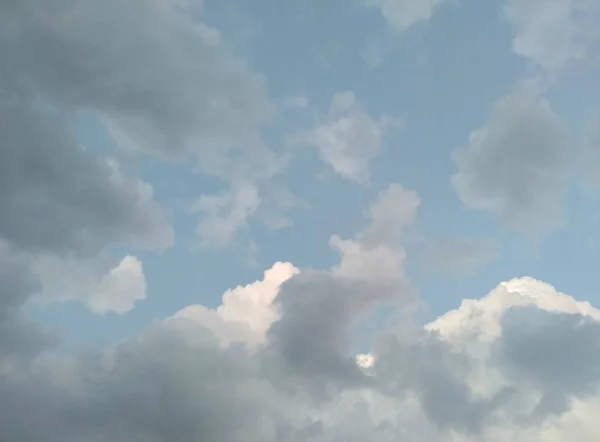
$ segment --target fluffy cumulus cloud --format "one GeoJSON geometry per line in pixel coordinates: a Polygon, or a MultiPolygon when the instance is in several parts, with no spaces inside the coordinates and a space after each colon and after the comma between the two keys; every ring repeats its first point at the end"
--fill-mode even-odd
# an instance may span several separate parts
{"type": "Polygon", "coordinates": [[[316,127],[307,132],[297,134],[290,138],[293,144],[308,144],[316,149],[320,158],[332,167],[334,171],[342,177],[362,183],[368,182],[370,178],[370,161],[379,154],[382,148],[382,141],[385,131],[391,127],[401,125],[401,120],[395,119],[385,116],[374,118],[369,114],[357,100],[353,92],[343,92],[336,95],[332,98],[328,114],[324,120],[319,122],[316,127]]]}
{"type": "Polygon", "coordinates": [[[214,310],[211,310],[202,305],[189,305],[175,314],[172,319],[175,320],[185,318],[203,325],[206,329],[210,330],[221,344],[228,345],[234,342],[242,342],[260,344],[265,342],[267,332],[271,326],[278,318],[278,312],[274,304],[281,287],[288,280],[299,273],[299,269],[295,267],[291,263],[277,262],[270,269],[264,272],[264,279],[244,286],[239,286],[226,292],[223,296],[223,303],[214,310]]]}
{"type": "Polygon", "coordinates": [[[564,199],[570,183],[577,147],[567,125],[555,114],[547,100],[522,93],[515,93],[497,101],[494,105],[487,124],[469,135],[469,145],[455,150],[454,155],[457,171],[451,180],[464,206],[471,209],[491,212],[499,215],[506,226],[521,232],[536,235],[556,229],[562,225],[564,214],[564,199]]]}

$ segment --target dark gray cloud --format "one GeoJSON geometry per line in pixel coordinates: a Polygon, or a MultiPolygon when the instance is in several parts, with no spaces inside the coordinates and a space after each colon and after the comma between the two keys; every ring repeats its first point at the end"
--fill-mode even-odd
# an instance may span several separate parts
{"type": "Polygon", "coordinates": [[[72,133],[67,130],[61,117],[43,113],[26,106],[14,105],[0,108],[0,219],[0,236],[14,246],[23,250],[68,253],[94,254],[110,243],[128,242],[143,246],[162,248],[169,246],[172,241],[172,231],[159,206],[153,201],[151,188],[140,180],[127,177],[116,163],[111,163],[82,150],[72,133]]]}
{"type": "Polygon", "coordinates": [[[334,234],[329,244],[340,252],[340,263],[328,271],[306,270],[283,284],[275,303],[282,318],[269,330],[270,348],[275,351],[285,366],[286,373],[296,373],[301,377],[320,384],[330,382],[356,387],[368,381],[356,365],[354,352],[352,347],[353,331],[375,308],[385,306],[402,310],[414,306],[415,297],[404,273],[404,251],[402,247],[402,234],[414,220],[420,201],[416,194],[397,184],[392,184],[378,195],[366,213],[368,221],[364,228],[352,239],[344,240],[334,234]]]}
{"type": "Polygon", "coordinates": [[[27,261],[13,254],[9,246],[0,241],[0,372],[3,364],[19,364],[27,361],[41,351],[51,346],[57,342],[57,337],[53,333],[42,330],[25,315],[22,308],[33,291],[39,288],[39,282],[30,271],[27,261]]]}
{"type": "MultiPolygon", "coordinates": [[[[261,127],[273,119],[276,109],[267,97],[265,79],[242,59],[230,54],[218,31],[198,21],[202,16],[202,2],[184,2],[135,0],[127,3],[111,0],[99,3],[88,0],[25,0],[21,2],[3,2],[0,6],[0,58],[4,61],[0,67],[0,101],[10,107],[17,103],[36,121],[21,121],[24,127],[38,124],[43,115],[45,127],[52,123],[46,112],[38,116],[40,109],[60,111],[65,117],[63,121],[54,120],[55,143],[67,143],[68,125],[74,115],[84,112],[99,119],[122,147],[152,154],[162,158],[187,160],[204,172],[223,180],[231,189],[226,198],[259,184],[258,206],[268,181],[284,167],[286,159],[266,147],[261,135],[261,127]]],[[[219,208],[218,219],[232,226],[224,240],[210,238],[212,231],[200,225],[199,232],[203,243],[220,245],[231,241],[258,209],[249,210],[240,218],[240,208],[233,205],[219,208]]],[[[115,208],[105,201],[108,217],[115,208]]],[[[283,207],[276,206],[271,210],[278,215],[283,207]]],[[[207,215],[215,219],[214,210],[207,215]]]]}
{"type": "Polygon", "coordinates": [[[575,397],[583,398],[597,395],[600,378],[600,322],[589,317],[578,314],[544,311],[534,307],[513,307],[505,313],[502,320],[503,333],[495,348],[496,356],[505,372],[519,382],[533,386],[540,392],[540,398],[529,419],[539,420],[551,415],[559,415],[569,410],[571,399],[575,397]]]}
{"type": "Polygon", "coordinates": [[[386,394],[396,396],[412,392],[417,395],[425,412],[434,424],[443,429],[455,428],[472,433],[480,433],[486,424],[493,419],[495,410],[501,406],[511,394],[511,389],[503,389],[489,397],[478,397],[467,380],[471,372],[471,361],[462,351],[441,340],[435,332],[424,333],[420,331],[403,330],[402,335],[385,337],[376,349],[376,361],[373,368],[380,389],[386,394]]]}
{"type": "Polygon", "coordinates": [[[281,313],[281,319],[273,325],[269,333],[270,344],[285,366],[286,374],[295,373],[309,380],[318,382],[337,381],[350,385],[356,385],[365,381],[364,376],[355,363],[352,348],[352,330],[363,315],[367,314],[377,303],[385,300],[385,295],[376,291],[377,287],[366,282],[359,282],[337,277],[327,272],[307,271],[284,283],[277,300],[281,313]]]}
{"type": "Polygon", "coordinates": [[[214,148],[224,143],[228,146],[257,137],[256,126],[271,117],[271,106],[264,94],[265,82],[261,76],[252,72],[241,60],[225,55],[217,31],[194,23],[189,15],[178,13],[171,2],[136,0],[127,3],[111,0],[99,3],[87,0],[25,0],[17,2],[2,2],[2,57],[10,63],[4,63],[0,71],[7,80],[3,85],[19,87],[7,91],[27,96],[32,95],[63,106],[100,112],[142,148],[169,155],[181,154],[198,142],[214,148]]]}

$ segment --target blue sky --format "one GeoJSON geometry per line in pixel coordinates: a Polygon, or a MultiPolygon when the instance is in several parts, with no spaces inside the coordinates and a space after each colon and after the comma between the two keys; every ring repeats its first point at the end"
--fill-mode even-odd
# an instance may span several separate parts
{"type": "MultiPolygon", "coordinates": [[[[520,374],[541,369],[519,359],[511,311],[530,304],[543,313],[600,318],[590,305],[600,305],[596,274],[599,257],[600,86],[597,30],[600,8],[593,0],[423,0],[340,0],[295,2],[224,0],[105,1],[27,0],[0,7],[0,129],[0,261],[4,266],[6,318],[6,344],[0,339],[0,364],[3,348],[25,348],[30,370],[39,357],[76,358],[95,351],[102,355],[145,336],[174,332],[168,327],[183,318],[210,332],[220,345],[241,341],[250,347],[259,341],[260,353],[309,390],[324,379],[345,392],[357,369],[324,355],[343,353],[340,342],[349,342],[379,360],[382,391],[389,393],[387,363],[408,358],[373,338],[391,327],[379,304],[391,315],[395,335],[439,331],[441,345],[418,341],[424,356],[452,342],[475,367],[481,360],[468,349],[470,328],[503,359],[488,372],[516,363],[520,374]],[[51,343],[49,351],[24,342],[21,320],[51,343]],[[492,346],[487,333],[495,327],[505,330],[492,346]],[[300,363],[288,350],[306,355],[300,363]],[[495,313],[508,311],[506,324],[495,313]]],[[[504,421],[473,414],[473,402],[464,402],[464,414],[449,417],[423,399],[416,429],[405,423],[394,423],[420,440],[440,440],[435,430],[450,424],[459,442],[477,434],[489,441],[528,436],[514,423],[537,417],[538,407],[504,421]]],[[[543,440],[596,440],[592,420],[583,427],[545,435],[543,440]]],[[[558,391],[530,391],[526,380],[506,371],[517,391],[558,400],[558,391]]],[[[318,441],[344,437],[332,421],[322,418],[318,441]]],[[[285,403],[311,415],[330,416],[286,396],[285,403]]],[[[463,376],[445,352],[450,372],[434,375],[445,380],[463,376]]],[[[17,425],[7,434],[28,441],[36,435],[17,425]]],[[[66,440],[77,440],[78,433],[56,417],[66,440]]],[[[279,423],[301,438],[303,424],[292,420],[279,423]]],[[[565,337],[588,343],[564,321],[565,337]]],[[[416,394],[428,395],[421,378],[414,379],[416,394]]],[[[373,421],[367,422],[355,434],[372,434],[373,421]]],[[[215,430],[215,440],[238,440],[215,430]]],[[[574,386],[564,397],[582,399],[574,386]]],[[[280,395],[280,385],[267,376],[270,387],[280,395]]],[[[559,420],[573,408],[550,415],[559,420]]]]}

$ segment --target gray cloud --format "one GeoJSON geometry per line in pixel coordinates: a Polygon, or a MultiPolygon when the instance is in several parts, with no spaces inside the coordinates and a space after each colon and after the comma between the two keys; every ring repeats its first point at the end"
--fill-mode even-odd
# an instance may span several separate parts
{"type": "MultiPolygon", "coordinates": [[[[114,159],[98,156],[86,151],[77,142],[63,114],[43,109],[30,103],[13,103],[0,101],[0,241],[6,245],[7,260],[17,259],[23,271],[11,276],[12,283],[4,285],[2,296],[5,300],[13,298],[18,294],[22,302],[45,291],[34,268],[40,260],[49,259],[57,264],[58,273],[49,272],[44,282],[57,281],[59,287],[67,293],[54,293],[55,298],[86,298],[92,283],[82,287],[75,275],[66,270],[69,266],[60,264],[64,260],[74,260],[81,269],[99,259],[111,245],[122,244],[162,251],[173,243],[173,231],[160,206],[154,201],[152,186],[132,176],[114,159]]],[[[119,286],[103,284],[93,295],[100,306],[111,296],[118,297],[119,293],[107,293],[119,286]]],[[[141,262],[138,281],[144,286],[141,262]]],[[[113,298],[113,305],[123,305],[122,301],[113,298]]],[[[84,271],[87,277],[96,271],[84,271]]]]}
{"type": "Polygon", "coordinates": [[[17,92],[39,95],[54,104],[100,112],[142,148],[169,155],[176,155],[205,144],[209,147],[230,146],[256,137],[256,126],[272,116],[271,106],[264,94],[264,79],[250,70],[241,60],[225,55],[217,31],[194,23],[188,15],[177,13],[169,2],[152,2],[137,0],[125,4],[112,0],[99,4],[85,0],[54,0],[48,1],[27,0],[20,2],[4,2],[2,7],[3,35],[2,55],[12,62],[3,64],[2,72],[15,84],[21,85],[17,92]]]}
{"type": "Polygon", "coordinates": [[[535,98],[524,94],[513,94],[496,102],[486,125],[470,134],[468,146],[455,150],[454,158],[458,171],[452,178],[452,182],[462,202],[470,209],[497,213],[507,227],[535,236],[558,228],[563,222],[564,202],[578,148],[567,127],[553,111],[547,100],[535,98]]]}
{"type": "Polygon", "coordinates": [[[417,195],[397,184],[392,184],[380,193],[367,211],[368,223],[353,239],[343,240],[336,235],[331,238],[330,245],[338,249],[341,256],[340,263],[328,271],[305,271],[284,283],[277,298],[281,318],[270,330],[270,342],[285,364],[287,372],[296,372],[303,377],[313,380],[336,380],[351,385],[360,385],[368,381],[358,369],[352,349],[352,329],[376,307],[386,305],[404,309],[414,304],[414,294],[404,274],[404,253],[401,242],[403,230],[413,223],[420,200],[417,195]]]}
{"type": "Polygon", "coordinates": [[[33,291],[39,288],[39,282],[30,271],[26,260],[13,254],[8,245],[0,241],[0,374],[5,364],[18,364],[28,361],[40,352],[56,343],[56,336],[51,333],[42,330],[28,319],[21,309],[33,291]]]}
{"type": "MultiPolygon", "coordinates": [[[[267,97],[265,79],[242,60],[227,51],[218,31],[194,20],[193,16],[202,17],[202,3],[135,0],[126,4],[113,0],[98,3],[87,0],[25,0],[21,2],[3,2],[0,6],[0,57],[7,62],[0,66],[0,98],[7,103],[19,103],[31,113],[41,107],[60,110],[66,117],[54,131],[60,132],[74,115],[85,112],[99,118],[122,147],[153,154],[161,158],[186,160],[230,186],[232,196],[244,188],[259,185],[261,197],[268,181],[282,170],[286,161],[266,146],[261,135],[261,127],[275,118],[275,107],[267,97]]],[[[233,232],[225,236],[228,243],[246,223],[246,218],[254,215],[255,210],[250,211],[240,220],[238,207],[222,208],[218,218],[227,220],[233,232]]],[[[218,231],[216,239],[205,237],[213,232],[201,224],[198,230],[205,244],[223,244],[223,233],[218,231]]],[[[278,214],[282,208],[276,207],[271,210],[278,214]]]]}
{"type": "Polygon", "coordinates": [[[3,106],[0,121],[1,156],[0,177],[0,235],[13,245],[24,250],[62,253],[73,252],[92,255],[111,243],[126,242],[154,248],[165,248],[172,242],[172,231],[159,206],[153,201],[151,187],[137,179],[127,177],[116,163],[104,160],[82,150],[71,133],[63,128],[60,117],[45,114],[23,106],[3,106]]]}
{"type": "Polygon", "coordinates": [[[593,0],[561,0],[553,1],[537,0],[526,2],[521,2],[517,0],[504,0],[503,5],[503,14],[512,26],[515,35],[512,44],[513,52],[528,59],[536,65],[547,70],[555,70],[564,67],[567,63],[584,57],[594,39],[599,9],[593,0]]]}
{"type": "Polygon", "coordinates": [[[542,395],[528,419],[540,420],[551,414],[560,415],[569,409],[571,398],[595,396],[600,378],[600,322],[582,314],[543,311],[531,306],[512,308],[506,312],[502,319],[503,334],[496,347],[495,352],[505,372],[520,382],[534,386],[542,395]]]}
{"type": "Polygon", "coordinates": [[[472,433],[480,433],[486,423],[492,419],[494,411],[502,405],[512,392],[509,388],[501,390],[489,397],[478,397],[473,391],[467,380],[471,370],[469,358],[461,352],[439,339],[435,332],[423,333],[408,333],[403,329],[403,336],[386,337],[376,350],[376,361],[373,370],[382,391],[391,395],[401,395],[412,391],[418,396],[425,414],[441,429],[455,428],[472,433]]]}
{"type": "MultiPolygon", "coordinates": [[[[340,440],[389,442],[402,438],[418,441],[496,441],[500,435],[524,439],[533,431],[541,442],[564,440],[573,434],[594,434],[594,392],[598,384],[596,345],[600,311],[554,291],[550,286],[526,278],[502,284],[483,300],[471,301],[442,317],[427,330],[406,321],[381,334],[372,348],[376,364],[365,370],[351,365],[351,317],[364,308],[356,294],[367,297],[370,291],[344,284],[333,273],[307,270],[286,281],[277,299],[282,313],[274,323],[264,345],[248,348],[241,342],[224,345],[200,318],[179,316],[155,323],[142,334],[105,349],[70,355],[41,354],[28,365],[12,368],[0,354],[0,388],[4,405],[0,405],[0,427],[4,440],[66,442],[84,440],[147,441],[302,441],[328,442],[340,440]],[[572,427],[558,420],[574,411],[587,427],[572,427]],[[578,408],[571,398],[587,401],[592,411],[578,408]],[[544,413],[545,423],[532,418],[533,412],[544,413]],[[322,387],[321,396],[312,395],[314,386],[322,387]],[[523,302],[531,303],[528,309],[514,309],[523,302]],[[536,408],[540,397],[546,402],[544,409],[536,408]],[[581,315],[552,312],[570,312],[579,307],[581,315]],[[498,335],[490,335],[498,324],[498,335]]],[[[273,291],[268,283],[247,286],[248,295],[260,296],[260,290],[273,291]]]]}
{"type": "Polygon", "coordinates": [[[288,141],[293,145],[308,145],[316,149],[322,161],[330,165],[335,172],[342,177],[361,183],[368,183],[370,179],[370,162],[381,152],[383,137],[390,126],[402,126],[402,120],[388,117],[384,115],[374,119],[356,99],[354,93],[347,91],[333,96],[326,118],[321,121],[311,130],[294,134],[288,141]]]}

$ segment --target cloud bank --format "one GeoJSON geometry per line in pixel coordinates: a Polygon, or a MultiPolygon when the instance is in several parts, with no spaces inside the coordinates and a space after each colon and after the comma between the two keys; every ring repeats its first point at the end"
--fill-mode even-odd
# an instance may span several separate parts
{"type": "MultiPolygon", "coordinates": [[[[290,263],[276,263],[264,273],[264,279],[226,292],[219,308],[190,305],[166,319],[158,321],[137,336],[97,351],[64,355],[51,352],[52,336],[28,323],[19,308],[29,288],[30,274],[20,271],[20,262],[4,257],[2,286],[10,296],[3,296],[0,349],[1,428],[4,440],[36,441],[42,438],[52,441],[106,440],[127,441],[207,440],[212,441],[315,441],[356,440],[393,441],[400,437],[422,441],[480,441],[519,440],[556,441],[579,435],[578,440],[593,441],[600,431],[594,418],[600,406],[595,394],[600,376],[595,368],[600,361],[600,311],[532,278],[519,278],[501,284],[480,300],[465,300],[460,307],[423,326],[411,319],[417,299],[404,275],[403,230],[413,222],[419,202],[417,195],[393,184],[372,203],[364,228],[350,240],[333,236],[330,244],[340,252],[340,262],[326,270],[296,268],[290,263]],[[396,321],[373,336],[366,355],[360,356],[352,335],[366,317],[382,305],[396,312],[396,321]]],[[[136,263],[129,257],[119,268],[124,271],[136,263]]],[[[118,270],[107,284],[120,282],[118,270]]]]}

